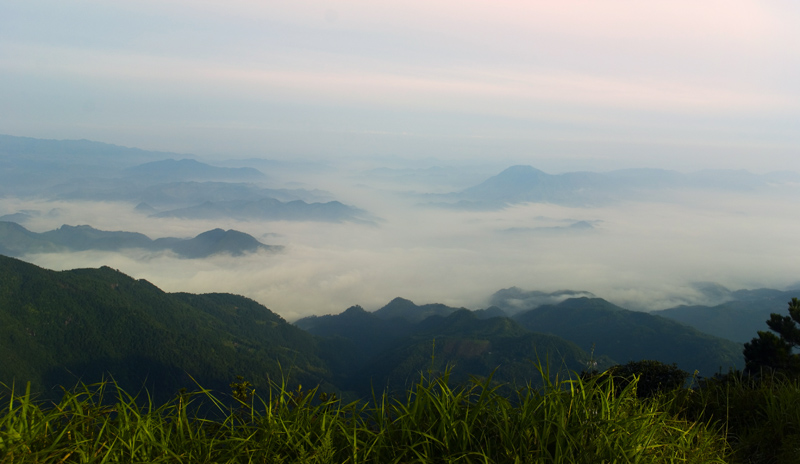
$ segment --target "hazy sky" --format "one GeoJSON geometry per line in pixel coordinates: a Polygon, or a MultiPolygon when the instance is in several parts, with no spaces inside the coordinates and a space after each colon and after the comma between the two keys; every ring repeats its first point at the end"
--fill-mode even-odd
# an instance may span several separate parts
{"type": "Polygon", "coordinates": [[[230,157],[290,157],[397,156],[414,158],[471,159],[496,157],[559,169],[611,169],[619,167],[664,167],[689,171],[708,167],[745,168],[757,172],[785,169],[800,171],[800,4],[793,1],[706,0],[504,1],[437,0],[370,1],[126,0],[112,1],[4,0],[0,5],[0,133],[46,138],[83,138],[136,147],[230,157]]]}

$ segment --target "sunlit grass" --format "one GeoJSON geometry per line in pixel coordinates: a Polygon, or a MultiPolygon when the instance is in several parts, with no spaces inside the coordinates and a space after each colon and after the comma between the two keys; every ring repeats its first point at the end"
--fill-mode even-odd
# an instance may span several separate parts
{"type": "Polygon", "coordinates": [[[66,391],[57,404],[37,403],[29,392],[9,391],[3,399],[3,412],[0,418],[0,462],[72,463],[119,462],[220,463],[607,463],[725,462],[729,451],[721,426],[687,420],[678,415],[669,395],[644,400],[636,398],[635,381],[617,393],[610,381],[595,379],[546,380],[544,388],[524,387],[512,395],[501,394],[491,378],[456,387],[449,386],[446,374],[438,378],[422,377],[401,399],[378,393],[370,400],[345,404],[333,396],[310,390],[290,390],[278,384],[263,397],[241,387],[232,398],[203,390],[180,394],[169,403],[157,406],[146,396],[133,397],[109,382],[66,391]]]}

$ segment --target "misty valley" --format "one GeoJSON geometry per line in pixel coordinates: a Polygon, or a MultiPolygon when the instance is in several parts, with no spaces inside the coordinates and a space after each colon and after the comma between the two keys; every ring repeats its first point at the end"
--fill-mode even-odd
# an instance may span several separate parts
{"type": "MultiPolygon", "coordinates": [[[[430,394],[431,408],[455,394],[455,404],[500,404],[527,390],[507,407],[519,408],[536,395],[557,398],[576,387],[592,398],[629,398],[638,407],[654,407],[689,431],[696,422],[712,428],[721,417],[710,395],[732,382],[747,391],[745,347],[800,291],[795,267],[796,223],[790,208],[800,194],[800,175],[789,172],[762,174],[725,170],[690,173],[651,169],[549,174],[528,165],[431,165],[432,161],[344,160],[340,163],[249,159],[200,159],[193,155],[156,152],[80,140],[48,140],[0,135],[0,383],[11,389],[10,410],[34,397],[57,404],[89,385],[104,381],[125,392],[144,392],[153,405],[182,404],[186,390],[233,393],[226,400],[206,399],[230,409],[232,418],[250,427],[242,414],[265,414],[253,402],[255,391],[277,396],[276,408],[292,420],[307,412],[316,418],[343,404],[376,404],[378,397],[415,399],[430,394]],[[606,377],[624,379],[616,388],[606,377]]],[[[727,454],[729,449],[719,437],[702,446],[693,438],[692,452],[727,454]]],[[[776,378],[768,386],[793,395],[793,387],[776,378]]],[[[342,415],[354,420],[372,416],[365,410],[342,415]]],[[[378,426],[367,420],[363,434],[378,426]]]]}

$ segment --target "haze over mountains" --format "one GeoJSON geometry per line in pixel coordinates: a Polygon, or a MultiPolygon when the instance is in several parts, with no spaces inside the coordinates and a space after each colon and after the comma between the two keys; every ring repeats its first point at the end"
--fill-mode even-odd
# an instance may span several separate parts
{"type": "Polygon", "coordinates": [[[176,253],[123,254],[110,247],[77,248],[28,256],[38,264],[57,269],[110,265],[173,290],[233,292],[250,296],[292,321],[313,314],[336,313],[355,304],[374,310],[398,295],[416,301],[440,302],[450,307],[487,308],[493,305],[509,310],[489,297],[500,288],[534,289],[546,294],[568,289],[633,310],[660,310],[683,305],[715,306],[727,302],[729,297],[697,288],[696,281],[712,282],[728,288],[787,288],[799,280],[798,264],[789,257],[800,251],[794,232],[798,219],[789,213],[800,197],[796,173],[753,174],[739,171],[676,172],[658,169],[548,173],[529,165],[504,166],[501,161],[459,162],[384,156],[319,160],[307,158],[238,158],[232,153],[204,159],[188,154],[147,151],[82,140],[62,141],[3,136],[0,140],[0,221],[16,222],[32,233],[44,234],[67,224],[82,224],[98,231],[126,231],[148,237],[195,237],[215,229],[239,231],[262,243],[284,247],[281,254],[199,253],[191,266],[176,253]]]}

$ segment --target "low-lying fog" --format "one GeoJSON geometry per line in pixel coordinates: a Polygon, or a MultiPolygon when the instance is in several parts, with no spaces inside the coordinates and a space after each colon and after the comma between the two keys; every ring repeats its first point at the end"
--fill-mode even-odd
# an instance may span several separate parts
{"type": "MultiPolygon", "coordinates": [[[[26,210],[42,212],[23,224],[32,231],[41,232],[64,225],[88,224],[98,229],[137,231],[154,238],[167,236],[190,237],[213,228],[236,229],[250,234],[265,243],[285,245],[284,253],[261,253],[241,257],[217,256],[203,260],[183,260],[167,254],[87,252],[27,255],[25,259],[49,269],[110,266],[134,277],[147,279],[166,291],[229,292],[251,297],[291,321],[307,315],[337,313],[356,303],[372,311],[400,295],[419,304],[435,302],[477,309],[488,306],[489,297],[497,290],[513,286],[529,290],[555,291],[561,289],[586,290],[629,309],[658,309],[686,303],[715,303],[691,285],[698,281],[716,282],[732,289],[765,287],[782,288],[800,281],[800,218],[797,214],[797,195],[693,192],[675,193],[661,202],[629,201],[597,208],[566,207],[547,204],[523,204],[496,211],[460,211],[421,206],[424,200],[407,192],[441,192],[465,187],[463,177],[448,184],[404,181],[385,182],[363,172],[321,172],[301,180],[310,187],[330,190],[339,201],[364,209],[381,219],[375,225],[315,222],[221,222],[155,218],[136,213],[131,204],[62,202],[0,198],[0,215],[26,210]],[[582,220],[592,228],[566,228],[582,220]]],[[[474,172],[470,175],[483,180],[499,171],[474,172]]]]}

